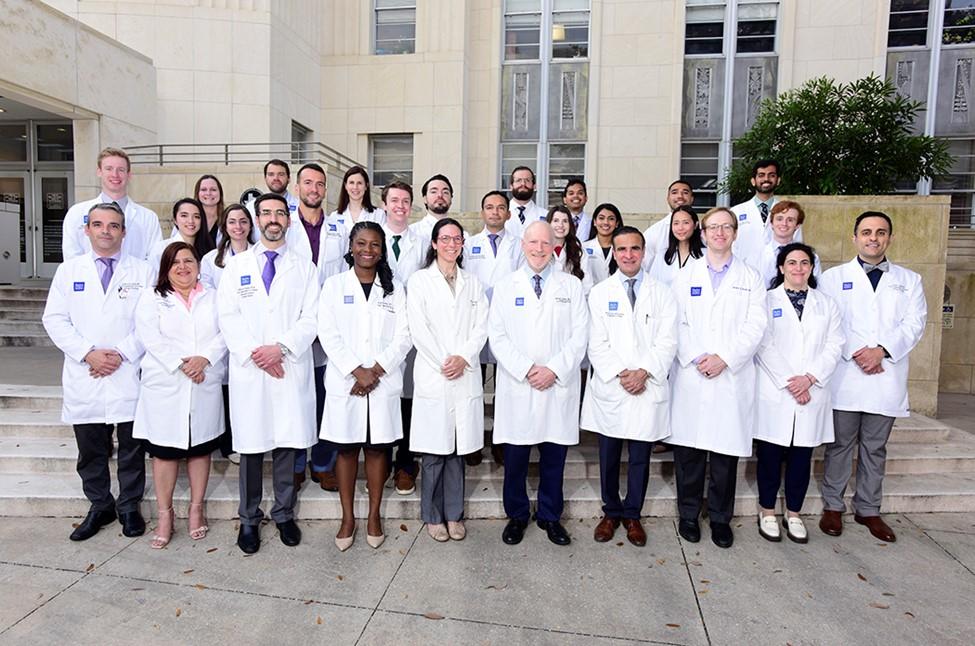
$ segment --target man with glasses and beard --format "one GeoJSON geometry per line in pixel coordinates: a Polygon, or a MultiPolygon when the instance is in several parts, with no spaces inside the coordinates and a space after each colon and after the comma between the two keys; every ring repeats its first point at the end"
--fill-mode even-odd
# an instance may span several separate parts
{"type": "Polygon", "coordinates": [[[535,175],[531,168],[524,166],[518,166],[512,172],[509,180],[511,199],[509,205],[510,217],[506,224],[506,229],[514,235],[521,238],[525,229],[530,223],[540,220],[546,220],[547,210],[537,205],[533,199],[535,191],[535,175]]]}

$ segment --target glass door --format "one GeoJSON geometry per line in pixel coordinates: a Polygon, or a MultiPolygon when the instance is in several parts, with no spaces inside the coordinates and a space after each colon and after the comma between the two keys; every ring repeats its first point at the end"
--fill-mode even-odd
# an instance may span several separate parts
{"type": "Polygon", "coordinates": [[[39,171],[34,173],[34,201],[32,229],[32,246],[33,264],[37,277],[52,278],[57,267],[62,261],[62,225],[65,214],[73,202],[74,189],[72,172],[56,171],[39,171]]]}

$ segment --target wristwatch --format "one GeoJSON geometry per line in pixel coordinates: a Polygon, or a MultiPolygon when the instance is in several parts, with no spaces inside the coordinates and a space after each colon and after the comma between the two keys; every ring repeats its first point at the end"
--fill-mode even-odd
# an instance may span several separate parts
{"type": "Polygon", "coordinates": [[[279,342],[277,344],[283,356],[287,356],[290,354],[290,350],[283,343],[279,342]]]}

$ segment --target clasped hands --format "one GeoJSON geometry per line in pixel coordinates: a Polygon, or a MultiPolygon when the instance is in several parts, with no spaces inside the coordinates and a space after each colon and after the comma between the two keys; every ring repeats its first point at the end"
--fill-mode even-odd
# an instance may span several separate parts
{"type": "Polygon", "coordinates": [[[284,357],[282,350],[277,344],[260,346],[251,352],[251,358],[257,367],[263,370],[272,377],[279,379],[284,377],[283,361],[284,357]]]}
{"type": "Polygon", "coordinates": [[[354,396],[365,396],[375,389],[379,383],[380,378],[386,374],[384,369],[380,364],[376,363],[370,368],[359,366],[352,371],[352,375],[356,380],[349,393],[354,396]]]}
{"type": "Polygon", "coordinates": [[[871,348],[865,346],[853,353],[852,357],[858,366],[865,374],[870,375],[878,374],[884,372],[882,361],[885,355],[884,348],[879,346],[871,348]]]}
{"type": "Polygon", "coordinates": [[[195,384],[199,384],[203,382],[205,378],[205,370],[210,364],[209,360],[201,356],[190,356],[182,358],[182,363],[179,369],[195,384]]]}
{"type": "Polygon", "coordinates": [[[646,390],[646,381],[650,375],[645,369],[637,369],[633,370],[625,369],[618,374],[620,384],[627,393],[633,395],[638,395],[646,390]]]}
{"type": "Polygon", "coordinates": [[[85,356],[83,360],[89,365],[89,376],[96,378],[105,377],[114,373],[121,365],[123,359],[120,353],[112,349],[91,349],[85,356]]]}
{"type": "Polygon", "coordinates": [[[794,398],[798,404],[803,405],[807,404],[811,399],[809,392],[810,388],[816,383],[814,378],[808,375],[796,375],[788,378],[786,389],[794,398]]]}

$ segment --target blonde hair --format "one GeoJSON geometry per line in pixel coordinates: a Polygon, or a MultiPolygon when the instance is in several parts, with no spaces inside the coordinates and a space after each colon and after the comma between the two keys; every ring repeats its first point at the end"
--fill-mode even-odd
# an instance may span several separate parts
{"type": "Polygon", "coordinates": [[[706,212],[700,219],[701,230],[706,229],[708,221],[712,216],[722,212],[729,214],[731,216],[732,222],[733,230],[738,231],[738,216],[727,207],[713,207],[706,212]]]}
{"type": "Polygon", "coordinates": [[[129,156],[124,150],[110,147],[105,147],[99,154],[97,162],[98,167],[101,168],[102,160],[108,157],[118,157],[123,158],[126,162],[127,170],[131,170],[131,162],[129,156]]]}

